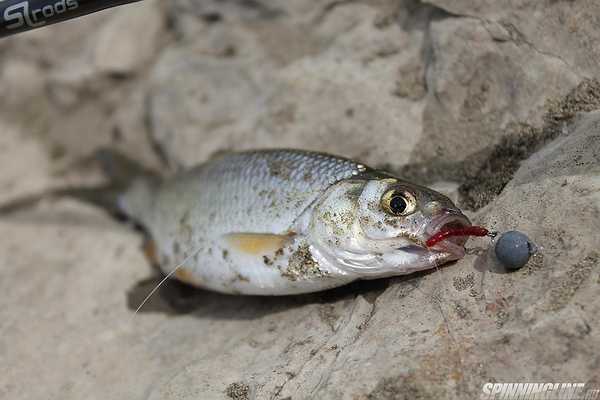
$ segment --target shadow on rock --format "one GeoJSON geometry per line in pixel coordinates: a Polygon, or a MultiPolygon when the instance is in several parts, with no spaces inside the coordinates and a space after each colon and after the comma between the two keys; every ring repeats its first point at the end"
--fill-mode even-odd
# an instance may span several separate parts
{"type": "MultiPolygon", "coordinates": [[[[172,279],[165,281],[161,287],[149,299],[139,311],[141,313],[162,313],[173,316],[192,314],[198,318],[220,320],[246,320],[260,318],[269,314],[281,312],[311,304],[327,304],[345,300],[349,300],[361,295],[370,303],[374,303],[379,296],[389,287],[402,284],[408,281],[417,281],[424,276],[437,270],[429,270],[416,273],[406,276],[365,281],[356,281],[347,285],[321,292],[297,295],[279,296],[262,296],[232,295],[222,294],[192,287],[172,279]]],[[[133,311],[137,309],[144,299],[159,283],[163,277],[158,275],[136,283],[127,293],[127,307],[133,311]]]]}

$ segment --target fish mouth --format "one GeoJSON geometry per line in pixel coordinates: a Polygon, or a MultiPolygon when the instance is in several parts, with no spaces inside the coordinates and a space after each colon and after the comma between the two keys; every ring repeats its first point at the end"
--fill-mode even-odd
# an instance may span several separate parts
{"type": "MultiPolygon", "coordinates": [[[[438,233],[449,229],[464,228],[472,225],[468,218],[461,213],[451,212],[446,212],[436,217],[426,226],[424,233],[427,239],[438,233]]],[[[465,255],[465,250],[464,246],[468,239],[468,236],[451,236],[437,243],[428,249],[448,254],[448,261],[462,259],[465,255]]]]}

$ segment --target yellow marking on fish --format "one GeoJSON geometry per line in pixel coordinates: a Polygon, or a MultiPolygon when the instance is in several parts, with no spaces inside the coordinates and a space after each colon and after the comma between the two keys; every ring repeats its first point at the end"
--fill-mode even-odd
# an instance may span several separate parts
{"type": "Polygon", "coordinates": [[[240,252],[253,255],[260,255],[273,253],[280,249],[290,240],[292,235],[259,234],[257,233],[237,233],[225,235],[225,240],[231,248],[240,252]]]}
{"type": "Polygon", "coordinates": [[[148,238],[143,242],[142,247],[143,252],[146,258],[152,265],[156,266],[160,264],[156,243],[155,244],[154,240],[148,238]]]}
{"type": "Polygon", "coordinates": [[[183,266],[181,267],[175,271],[174,276],[179,280],[187,284],[198,287],[201,286],[201,280],[192,273],[187,267],[183,266]]]}

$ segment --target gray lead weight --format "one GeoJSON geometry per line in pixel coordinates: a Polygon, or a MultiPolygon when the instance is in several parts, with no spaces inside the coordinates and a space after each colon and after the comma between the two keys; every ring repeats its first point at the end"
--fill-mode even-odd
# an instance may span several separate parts
{"type": "Polygon", "coordinates": [[[513,270],[522,268],[528,261],[531,255],[535,253],[536,249],[535,245],[530,240],[526,235],[518,231],[507,231],[500,236],[496,242],[495,249],[495,254],[497,259],[505,268],[513,270]]]}

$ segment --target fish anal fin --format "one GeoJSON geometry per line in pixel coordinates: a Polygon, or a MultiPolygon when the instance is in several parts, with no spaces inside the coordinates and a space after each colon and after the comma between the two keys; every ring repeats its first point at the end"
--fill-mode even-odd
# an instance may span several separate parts
{"type": "Polygon", "coordinates": [[[202,282],[192,271],[192,270],[185,266],[183,266],[174,272],[174,276],[179,280],[185,283],[195,287],[202,287],[202,282]]]}
{"type": "Polygon", "coordinates": [[[159,266],[160,264],[157,247],[155,241],[148,237],[143,241],[142,247],[143,253],[148,261],[152,266],[159,266]]]}
{"type": "Polygon", "coordinates": [[[281,249],[291,240],[295,234],[293,233],[277,235],[277,234],[249,233],[233,233],[223,236],[229,248],[235,251],[251,255],[262,255],[274,253],[281,249]]]}

